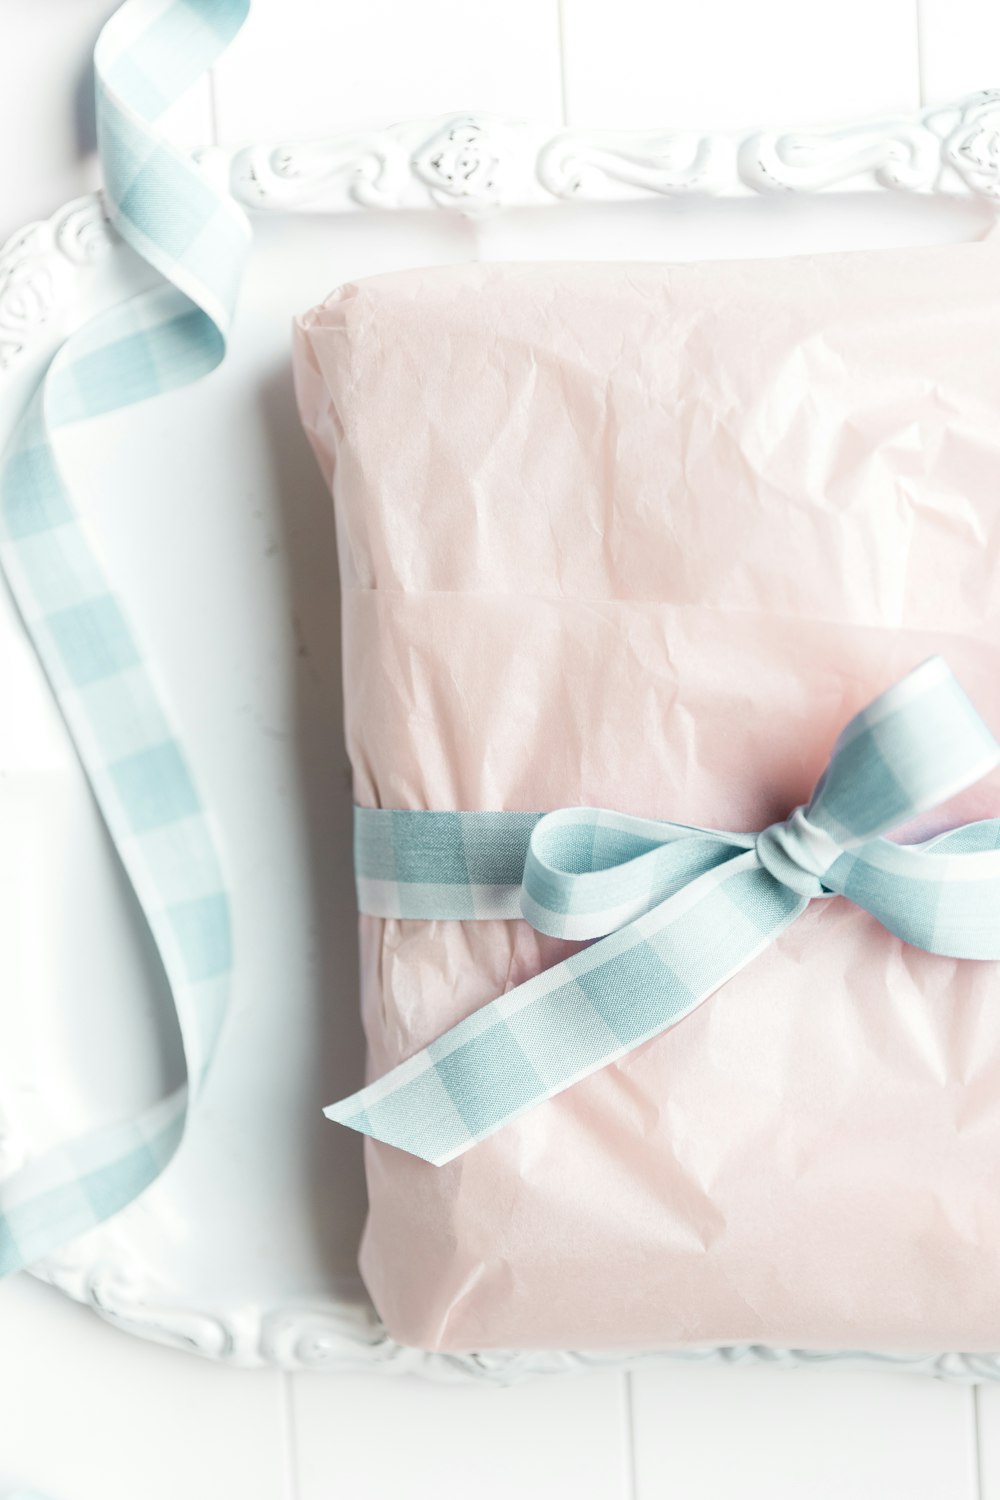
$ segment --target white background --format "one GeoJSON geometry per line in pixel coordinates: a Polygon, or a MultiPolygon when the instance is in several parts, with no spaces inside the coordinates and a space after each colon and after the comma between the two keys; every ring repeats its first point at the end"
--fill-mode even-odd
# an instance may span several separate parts
{"type": "MultiPolygon", "coordinates": [[[[626,1376],[603,1374],[525,1384],[511,1390],[439,1388],[409,1380],[236,1372],[129,1338],[24,1275],[0,1285],[0,1486],[38,1486],[65,1500],[217,1500],[327,1500],[407,1495],[638,1500],[823,1496],[883,1500],[1000,1500],[1000,1387],[975,1390],[906,1375],[684,1366],[626,1376]]],[[[474,108],[593,126],[822,124],[915,108],[1000,83],[1000,8],[988,0],[707,0],[683,6],[676,0],[409,0],[254,0],[252,19],[215,75],[185,106],[178,127],[193,141],[236,141],[307,135],[352,122],[474,108]]],[[[89,54],[111,0],[0,0],[0,237],[95,183],[89,54]]]]}

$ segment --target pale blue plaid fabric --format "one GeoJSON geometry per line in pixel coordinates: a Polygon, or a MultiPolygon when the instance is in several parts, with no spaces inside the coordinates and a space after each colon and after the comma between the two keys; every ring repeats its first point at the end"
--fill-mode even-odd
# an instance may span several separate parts
{"type": "Polygon", "coordinates": [[[525,918],[544,934],[597,941],[490,1002],[368,1087],[324,1110],[327,1117],[438,1165],[447,1162],[522,1114],[681,1020],[757,955],[817,897],[846,896],[906,942],[937,954],[964,959],[1000,959],[1000,818],[963,826],[920,844],[902,845],[882,836],[969,786],[1000,764],[1000,748],[940,656],[924,662],[854,717],[840,735],[809,804],[758,834],[730,833],[581,806],[540,814],[355,808],[355,871],[360,910],[374,915],[442,919],[525,918]]]}
{"type": "Polygon", "coordinates": [[[109,216],[124,239],[164,276],[166,284],[103,315],[72,336],[56,354],[4,455],[0,475],[0,562],[153,935],[176,1003],[187,1058],[187,1084],[139,1117],[112,1122],[35,1158],[0,1184],[0,1275],[28,1265],[123,1208],[156,1179],[179,1145],[188,1108],[210,1062],[227,1006],[231,969],[230,908],[212,829],[185,756],[171,728],[156,681],[71,498],[57,459],[59,429],[187,383],[212,369],[222,358],[250,236],[248,220],[232,201],[213,188],[193,161],[168,143],[155,124],[164,109],[206,70],[242,25],[250,0],[129,0],[106,24],[95,50],[99,147],[109,216]]]}

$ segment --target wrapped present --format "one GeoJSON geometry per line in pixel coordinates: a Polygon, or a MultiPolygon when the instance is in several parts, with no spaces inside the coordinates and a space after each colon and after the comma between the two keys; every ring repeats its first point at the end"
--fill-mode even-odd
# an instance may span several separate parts
{"type": "Polygon", "coordinates": [[[917,1351],[1000,1349],[1000,854],[1000,591],[1000,228],[971,243],[684,264],[479,264],[382,274],[342,286],[294,325],[294,369],[301,418],[334,496],[342,599],[345,727],[353,775],[362,995],[370,1087],[330,1113],[363,1133],[370,1207],[359,1264],[381,1318],[400,1342],[434,1350],[694,1347],[714,1343],[917,1351]]]}

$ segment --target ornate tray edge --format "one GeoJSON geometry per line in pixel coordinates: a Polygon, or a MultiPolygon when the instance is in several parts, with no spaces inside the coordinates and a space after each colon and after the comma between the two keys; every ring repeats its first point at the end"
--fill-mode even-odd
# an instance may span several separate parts
{"type": "Polygon", "coordinates": [[[31,1273],[130,1334],[242,1368],[273,1368],[283,1371],[370,1372],[413,1375],[441,1382],[474,1381],[506,1385],[527,1377],[667,1367],[678,1362],[766,1366],[786,1368],[836,1366],[922,1374],[952,1381],[972,1383],[1000,1380],[1000,1353],[899,1353],[858,1350],[819,1350],[780,1348],[762,1344],[721,1344],[663,1351],[569,1351],[493,1350],[476,1353],[434,1353],[399,1344],[387,1332],[360,1290],[351,1298],[269,1308],[248,1305],[228,1313],[187,1306],[157,1294],[120,1252],[116,1259],[111,1244],[89,1261],[68,1254],[37,1265],[31,1273]]]}
{"type": "MultiPolygon", "coordinates": [[[[760,1344],[725,1344],[671,1351],[490,1351],[462,1354],[432,1353],[399,1344],[387,1333],[361,1290],[344,1299],[266,1308],[249,1305],[227,1312],[187,1306],[147,1285],[108,1225],[62,1255],[36,1264],[32,1274],[131,1334],[240,1367],[410,1374],[442,1381],[476,1380],[504,1384],[529,1376],[647,1368],[679,1361],[792,1367],[836,1364],[920,1373],[962,1382],[1000,1381],[1000,1353],[890,1353],[777,1348],[760,1344]]],[[[121,243],[108,222],[99,191],[65,203],[47,219],[26,225],[0,246],[0,382],[38,345],[58,331],[58,324],[80,289],[83,273],[121,243]]],[[[982,158],[985,127],[1000,117],[1000,90],[988,90],[948,110],[931,111],[914,129],[931,130],[930,117],[951,121],[950,131],[931,131],[938,144],[938,166],[954,159],[944,152],[966,154],[961,191],[1000,198],[1000,156],[982,158]]],[[[885,170],[885,150],[900,147],[900,121],[866,129],[867,165],[874,186],[935,190],[938,174],[909,181],[885,170]]],[[[810,192],[858,174],[858,156],[847,154],[838,173],[793,173],[787,182],[766,185],[810,192]]],[[[257,147],[235,154],[228,166],[238,196],[260,208],[263,197],[242,174],[251,153],[295,150],[257,147]]],[[[0,1112],[0,1172],[14,1170],[23,1155],[16,1134],[0,1112]]],[[[469,196],[438,186],[423,205],[471,211],[469,196]]],[[[313,204],[310,191],[288,193],[266,206],[288,210],[313,204]]],[[[650,193],[675,193],[679,185],[665,180],[632,185],[650,193]]],[[[593,133],[570,131],[553,138],[565,145],[597,140],[593,133]]],[[[476,121],[482,117],[464,115],[437,122],[438,132],[476,121]]],[[[392,200],[367,201],[355,197],[341,207],[405,206],[392,200]]],[[[824,135],[842,149],[863,127],[824,135]]],[[[801,149],[801,138],[773,136],[778,151],[801,149]]],[[[601,150],[617,136],[623,150],[629,145],[624,132],[601,132],[601,150]]],[[[658,132],[657,150],[672,137],[689,139],[690,132],[658,132]]],[[[346,171],[343,156],[337,158],[337,176],[346,171]]],[[[416,126],[392,127],[411,134],[416,126]]]]}

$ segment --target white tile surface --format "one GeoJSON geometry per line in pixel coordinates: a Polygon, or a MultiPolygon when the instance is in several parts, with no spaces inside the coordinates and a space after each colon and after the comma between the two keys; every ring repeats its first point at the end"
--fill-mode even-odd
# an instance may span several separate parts
{"type": "Polygon", "coordinates": [[[810,1500],[977,1500],[974,1405],[972,1389],[938,1383],[920,1376],[774,1368],[680,1367],[675,1370],[640,1373],[632,1376],[636,1443],[636,1500],[708,1500],[739,1495],[740,1500],[775,1500],[779,1497],[806,1497],[810,1500]]]}
{"type": "Polygon", "coordinates": [[[627,1425],[624,1420],[624,1375],[590,1373],[566,1379],[537,1379],[508,1389],[436,1387],[409,1377],[350,1379],[304,1375],[294,1380],[293,1421],[298,1459],[299,1500],[330,1500],[340,1494],[353,1500],[385,1500],[393,1494],[405,1494],[407,1500],[440,1500],[474,1492],[477,1500],[536,1500],[631,1500],[627,1425]]]}
{"type": "Polygon", "coordinates": [[[980,1500],[1000,1500],[1000,1385],[984,1385],[976,1390],[976,1401],[978,1436],[978,1451],[980,1470],[980,1500]]]}
{"type": "Polygon", "coordinates": [[[756,0],[752,3],[663,4],[648,0],[563,0],[568,118],[571,124],[644,127],[684,124],[724,127],[836,123],[856,117],[915,108],[918,101],[917,38],[913,0],[837,0],[836,4],[803,3],[799,0],[756,0]]]}
{"type": "Polygon", "coordinates": [[[4,0],[0,20],[0,227],[0,241],[29,219],[44,216],[66,199],[90,189],[96,182],[90,55],[101,24],[116,7],[113,0],[4,0]]]}
{"type": "Polygon", "coordinates": [[[921,44],[921,70],[924,102],[929,105],[949,102],[969,93],[1000,86],[1000,6],[977,0],[918,0],[921,44]]]}
{"type": "Polygon", "coordinates": [[[355,123],[377,124],[468,109],[560,119],[561,107],[557,0],[480,0],[474,8],[460,0],[365,0],[365,4],[320,4],[315,0],[264,1],[253,6],[249,20],[216,71],[216,94],[220,139],[225,142],[306,136],[355,123]]]}
{"type": "MultiPolygon", "coordinates": [[[[804,1500],[1000,1500],[1000,1386],[972,1391],[905,1376],[693,1367],[528,1384],[506,1391],[426,1386],[407,1380],[238,1373],[128,1337],[23,1276],[0,1286],[0,1489],[16,1484],[42,1488],[61,1500],[264,1500],[391,1500],[392,1496],[602,1500],[804,1500]]],[[[1000,10],[993,0],[701,0],[561,0],[565,53],[559,51],[559,0],[366,0],[254,0],[251,22],[217,71],[215,97],[222,140],[265,139],[467,107],[560,119],[565,89],[572,123],[624,127],[677,124],[819,123],[916,107],[921,83],[928,103],[1000,82],[1000,10]]],[[[0,9],[0,237],[93,184],[90,47],[114,0],[3,0],[0,9]]],[[[617,254],[616,233],[583,215],[563,237],[564,254],[617,254]]],[[[179,140],[202,141],[212,133],[208,86],[179,105],[171,127],[179,140]]],[[[481,246],[526,255],[532,218],[483,228],[481,246]]],[[[650,205],[649,244],[666,257],[673,241],[650,205]]]]}
{"type": "Polygon", "coordinates": [[[22,1275],[0,1284],[0,1494],[16,1486],[38,1490],[61,1500],[284,1500],[285,1466],[280,1427],[280,1376],[271,1372],[234,1372],[196,1357],[125,1336],[52,1290],[22,1275]]]}

